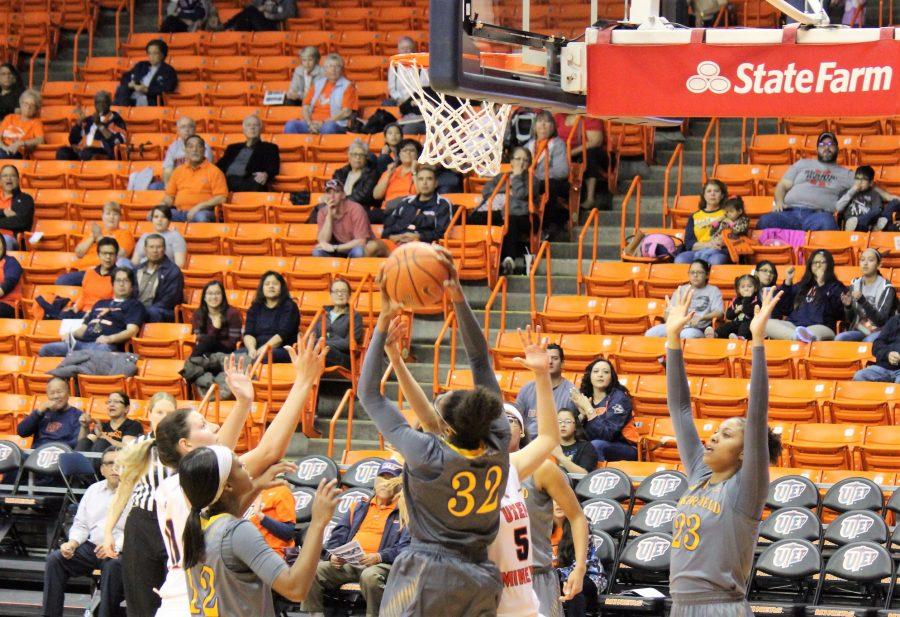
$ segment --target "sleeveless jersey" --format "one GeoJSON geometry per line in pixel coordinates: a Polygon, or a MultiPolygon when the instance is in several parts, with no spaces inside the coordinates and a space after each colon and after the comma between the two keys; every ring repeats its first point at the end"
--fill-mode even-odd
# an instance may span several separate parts
{"type": "Polygon", "coordinates": [[[188,592],[185,575],[182,565],[183,553],[183,533],[190,511],[189,505],[180,486],[178,474],[174,474],[163,481],[156,490],[157,514],[158,521],[168,556],[166,581],[158,591],[162,599],[162,603],[155,617],[179,617],[188,613],[188,592]]]}
{"type": "Polygon", "coordinates": [[[528,512],[530,523],[533,564],[535,569],[548,569],[552,567],[553,559],[553,552],[551,540],[551,536],[553,529],[553,501],[549,494],[537,489],[532,475],[523,483],[524,497],[528,512]]]}
{"type": "Polygon", "coordinates": [[[506,489],[502,499],[498,534],[488,549],[488,557],[500,568],[503,585],[503,589],[497,615],[513,617],[537,616],[539,612],[539,602],[532,585],[532,569],[533,561],[529,520],[529,513],[522,495],[522,489],[515,466],[510,464],[506,489]]]}

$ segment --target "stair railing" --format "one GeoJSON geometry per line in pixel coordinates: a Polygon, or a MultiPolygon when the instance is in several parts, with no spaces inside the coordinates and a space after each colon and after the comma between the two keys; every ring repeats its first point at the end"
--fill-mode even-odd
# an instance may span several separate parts
{"type": "Polygon", "coordinates": [[[663,193],[663,227],[668,228],[674,228],[674,217],[670,211],[677,205],[682,193],[683,172],[684,160],[684,147],[682,143],[679,143],[674,150],[666,166],[664,174],[663,193]],[[670,181],[677,163],[677,175],[675,179],[675,191],[674,198],[670,203],[670,181]]]}
{"type": "Polygon", "coordinates": [[[708,154],[710,142],[714,132],[715,136],[713,147],[714,152],[713,169],[719,162],[719,150],[720,128],[719,118],[712,118],[703,137],[701,153],[702,157],[702,183],[705,185],[708,179],[708,154]]]}
{"type": "Polygon", "coordinates": [[[552,266],[551,245],[549,241],[544,241],[541,245],[537,253],[534,258],[528,275],[529,279],[531,320],[533,325],[537,323],[536,279],[538,270],[542,261],[546,258],[547,263],[545,273],[546,288],[545,295],[545,300],[552,295],[552,266]]]}
{"type": "Polygon", "coordinates": [[[591,258],[588,272],[592,271],[593,265],[597,259],[599,235],[599,210],[593,209],[584,223],[578,237],[578,250],[577,255],[578,269],[576,283],[576,290],[579,295],[585,291],[584,287],[584,281],[585,277],[583,265],[584,261],[585,243],[588,232],[590,231],[592,235],[591,244],[591,258]]]}

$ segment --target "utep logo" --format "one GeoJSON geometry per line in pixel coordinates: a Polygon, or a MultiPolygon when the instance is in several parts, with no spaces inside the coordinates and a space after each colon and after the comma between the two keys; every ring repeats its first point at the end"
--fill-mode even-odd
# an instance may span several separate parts
{"type": "Polygon", "coordinates": [[[654,478],[651,481],[649,492],[650,495],[656,498],[660,498],[675,490],[680,486],[682,481],[680,477],[670,474],[665,474],[654,478]]]}
{"type": "Polygon", "coordinates": [[[311,480],[324,472],[328,464],[323,459],[313,459],[304,461],[299,466],[297,472],[297,477],[302,480],[311,480]]]}
{"type": "Polygon", "coordinates": [[[609,473],[603,473],[595,476],[591,479],[589,486],[589,491],[593,494],[601,494],[616,487],[622,479],[617,475],[609,473]]]}
{"type": "Polygon", "coordinates": [[[36,462],[37,466],[44,469],[48,469],[56,465],[61,454],[65,452],[62,448],[54,447],[50,447],[41,451],[36,462]]]}
{"type": "Polygon", "coordinates": [[[359,484],[366,484],[372,482],[377,475],[381,463],[377,461],[372,461],[359,465],[355,471],[354,478],[359,484]]]}
{"type": "Polygon", "coordinates": [[[871,490],[870,486],[861,482],[855,481],[847,484],[841,487],[838,494],[838,502],[844,506],[852,505],[868,496],[871,490]]]}
{"type": "Polygon", "coordinates": [[[783,545],[776,548],[773,560],[773,565],[779,568],[787,568],[802,561],[808,553],[809,548],[801,544],[792,542],[783,545]]]}
{"type": "Polygon", "coordinates": [[[677,509],[670,504],[657,504],[655,505],[648,506],[648,510],[646,520],[649,527],[656,528],[660,527],[671,522],[675,515],[677,509]]]}
{"type": "Polygon", "coordinates": [[[338,510],[342,515],[349,511],[351,505],[367,497],[365,493],[361,491],[348,491],[341,496],[339,505],[338,506],[338,510]]]}
{"type": "Polygon", "coordinates": [[[844,554],[842,566],[845,571],[853,573],[858,572],[862,569],[874,563],[878,555],[878,551],[868,546],[859,546],[850,549],[844,554]]]}
{"type": "Polygon", "coordinates": [[[309,494],[304,491],[298,491],[294,495],[296,502],[296,510],[303,510],[312,502],[313,496],[309,494]]]}
{"type": "Polygon", "coordinates": [[[337,524],[337,521],[331,520],[327,525],[323,533],[323,544],[328,542],[330,536],[337,524]]]}
{"type": "Polygon", "coordinates": [[[658,537],[642,539],[638,544],[636,552],[636,559],[645,562],[649,562],[658,557],[666,553],[669,549],[670,545],[670,541],[664,538],[658,537]]]}
{"type": "Polygon", "coordinates": [[[867,532],[872,528],[874,521],[872,518],[863,514],[858,514],[849,517],[843,520],[840,528],[841,536],[851,540],[857,538],[858,536],[867,532]]]}
{"type": "Polygon", "coordinates": [[[606,520],[613,514],[613,506],[609,504],[598,503],[596,504],[588,504],[583,510],[586,517],[593,523],[606,520]]]}
{"type": "Polygon", "coordinates": [[[13,450],[10,446],[4,445],[0,445],[0,461],[4,461],[12,455],[13,450]]]}
{"type": "Polygon", "coordinates": [[[773,494],[774,501],[781,503],[787,502],[801,495],[806,487],[805,483],[797,480],[787,480],[777,485],[773,494]]]}
{"type": "Polygon", "coordinates": [[[695,94],[701,94],[707,91],[717,94],[723,94],[727,92],[731,89],[731,81],[726,77],[720,75],[721,70],[718,64],[712,61],[701,61],[697,67],[697,73],[687,79],[686,88],[691,92],[695,94]]]}
{"type": "Polygon", "coordinates": [[[801,528],[808,520],[810,515],[799,510],[790,510],[792,511],[783,512],[777,515],[774,526],[775,532],[782,535],[786,535],[801,528]]]}
{"type": "Polygon", "coordinates": [[[604,540],[602,536],[591,534],[591,541],[594,548],[598,550],[603,546],[604,540]]]}

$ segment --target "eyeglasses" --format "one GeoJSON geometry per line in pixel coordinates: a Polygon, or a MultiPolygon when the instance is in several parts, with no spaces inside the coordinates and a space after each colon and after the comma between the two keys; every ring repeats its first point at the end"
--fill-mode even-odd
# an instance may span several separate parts
{"type": "Polygon", "coordinates": [[[332,288],[331,293],[335,295],[349,295],[349,291],[348,291],[344,289],[333,289],[332,288]]]}
{"type": "Polygon", "coordinates": [[[414,147],[405,147],[400,150],[400,152],[409,152],[418,153],[418,149],[414,147]]]}
{"type": "Polygon", "coordinates": [[[837,145],[834,141],[828,140],[824,140],[818,144],[818,147],[834,147],[837,145]]]}
{"type": "Polygon", "coordinates": [[[511,157],[512,162],[513,161],[523,161],[527,160],[527,157],[521,156],[511,157]]]}
{"type": "Polygon", "coordinates": [[[853,179],[860,181],[869,181],[869,178],[860,176],[857,176],[853,179]]]}
{"type": "Polygon", "coordinates": [[[362,152],[351,152],[350,151],[349,156],[354,157],[365,157],[366,155],[366,153],[362,152]]]}
{"type": "Polygon", "coordinates": [[[576,423],[572,420],[559,420],[558,423],[560,426],[573,425],[576,423]]]}

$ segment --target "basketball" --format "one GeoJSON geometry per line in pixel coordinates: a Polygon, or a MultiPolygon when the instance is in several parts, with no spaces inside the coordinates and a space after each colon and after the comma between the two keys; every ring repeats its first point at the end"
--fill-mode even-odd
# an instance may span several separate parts
{"type": "Polygon", "coordinates": [[[382,279],[386,293],[395,302],[402,304],[405,308],[414,310],[433,306],[441,301],[444,293],[444,282],[449,278],[449,273],[438,252],[432,245],[421,242],[413,242],[402,245],[393,251],[386,261],[382,269],[382,279]]]}

